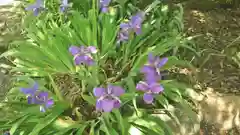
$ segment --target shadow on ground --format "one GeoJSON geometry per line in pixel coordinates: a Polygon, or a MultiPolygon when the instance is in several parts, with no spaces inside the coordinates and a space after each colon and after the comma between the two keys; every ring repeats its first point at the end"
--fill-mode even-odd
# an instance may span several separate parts
{"type": "Polygon", "coordinates": [[[202,56],[197,61],[198,66],[200,67],[201,71],[198,78],[205,86],[209,86],[214,88],[220,92],[225,93],[232,93],[239,94],[240,92],[239,88],[240,84],[240,75],[239,77],[240,70],[239,63],[233,60],[240,51],[240,13],[238,9],[234,10],[228,9],[220,9],[216,10],[209,11],[191,10],[185,10],[186,30],[189,35],[202,35],[195,40],[198,48],[201,52],[202,56]]]}
{"type": "MultiPolygon", "coordinates": [[[[201,125],[201,135],[215,135],[219,134],[228,135],[240,135],[240,118],[239,114],[240,110],[240,57],[238,56],[240,52],[240,9],[226,6],[224,7],[215,4],[207,3],[208,0],[203,1],[189,0],[184,2],[184,15],[185,31],[188,36],[193,36],[200,35],[195,38],[196,48],[200,53],[200,57],[196,57],[193,61],[194,65],[198,68],[198,72],[191,82],[195,82],[195,88],[205,93],[206,97],[200,102],[198,102],[199,106],[199,114],[202,118],[201,125]],[[209,89],[213,91],[210,93],[205,91],[209,89]]],[[[186,57],[191,60],[192,58],[192,54],[186,57]]]]}

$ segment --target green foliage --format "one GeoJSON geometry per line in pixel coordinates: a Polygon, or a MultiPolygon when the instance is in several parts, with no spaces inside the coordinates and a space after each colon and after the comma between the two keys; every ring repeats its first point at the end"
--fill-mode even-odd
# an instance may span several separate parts
{"type": "Polygon", "coordinates": [[[6,102],[3,102],[3,106],[9,113],[1,125],[0,129],[9,129],[11,134],[32,135],[56,135],[83,134],[98,135],[102,134],[111,135],[119,135],[136,134],[131,132],[131,129],[137,129],[144,134],[159,135],[159,134],[172,135],[172,130],[162,119],[151,116],[151,111],[164,108],[171,118],[177,118],[173,114],[169,113],[168,104],[180,104],[186,108],[186,112],[191,116],[192,111],[186,100],[187,95],[184,95],[186,87],[178,82],[173,80],[163,80],[160,82],[165,89],[162,95],[156,95],[156,101],[150,108],[140,102],[143,100],[139,98],[142,94],[136,91],[136,84],[140,77],[139,70],[147,61],[147,55],[151,52],[161,57],[168,56],[168,62],[161,70],[168,70],[172,67],[179,66],[183,66],[192,67],[185,61],[179,60],[175,55],[181,47],[194,50],[185,44],[186,40],[182,35],[183,26],[182,19],[183,12],[180,5],[175,11],[169,11],[167,6],[157,1],[156,1],[145,8],[146,17],[142,27],[142,34],[137,36],[131,33],[129,40],[120,45],[117,45],[117,36],[119,29],[119,24],[140,10],[134,5],[136,1],[124,0],[117,0],[112,2],[109,13],[98,13],[99,7],[97,0],[85,0],[80,3],[76,0],[72,0],[72,8],[66,14],[58,12],[58,1],[51,0],[44,4],[50,9],[37,17],[30,15],[26,16],[24,29],[26,33],[26,39],[22,41],[16,41],[13,48],[1,55],[1,57],[9,58],[14,64],[11,71],[16,77],[16,87],[11,89],[6,102]],[[122,104],[121,109],[115,109],[110,113],[100,113],[95,111],[95,107],[96,100],[92,93],[93,88],[102,85],[110,84],[109,83],[121,85],[125,88],[126,92],[121,98],[122,104]],[[33,82],[32,78],[40,84],[40,89],[49,92],[54,97],[55,105],[44,113],[39,112],[38,106],[26,104],[25,95],[19,92],[19,88],[24,87],[27,82],[33,82]],[[73,62],[73,58],[68,50],[71,45],[77,45],[94,46],[98,49],[98,53],[93,57],[96,62],[94,66],[75,66],[73,62]],[[66,80],[59,80],[62,74],[70,77],[66,80]]]}

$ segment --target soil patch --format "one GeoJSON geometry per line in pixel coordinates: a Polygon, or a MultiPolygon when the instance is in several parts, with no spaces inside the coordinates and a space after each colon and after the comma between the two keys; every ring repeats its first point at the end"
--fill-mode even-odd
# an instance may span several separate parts
{"type": "MultiPolygon", "coordinates": [[[[188,36],[194,36],[199,35],[195,38],[196,48],[200,53],[200,57],[194,59],[194,64],[200,69],[196,77],[197,83],[201,85],[202,90],[208,87],[212,88],[215,92],[232,94],[233,95],[239,95],[240,99],[240,61],[239,63],[236,61],[238,52],[240,54],[240,9],[226,6],[217,5],[210,2],[206,0],[204,1],[198,2],[195,0],[190,0],[184,3],[184,17],[185,31],[188,36]]],[[[220,134],[220,129],[216,128],[216,126],[207,122],[202,121],[201,126],[202,131],[201,132],[202,135],[215,135],[220,134]]],[[[233,130],[222,132],[222,134],[239,135],[239,131],[233,128],[233,130]]]]}

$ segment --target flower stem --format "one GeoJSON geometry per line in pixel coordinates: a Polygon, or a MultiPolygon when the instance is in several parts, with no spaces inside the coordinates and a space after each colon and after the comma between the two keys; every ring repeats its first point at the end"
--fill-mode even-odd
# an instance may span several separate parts
{"type": "Polygon", "coordinates": [[[123,64],[127,63],[128,60],[130,56],[129,56],[131,49],[132,40],[134,37],[134,33],[130,33],[129,39],[129,43],[128,44],[124,46],[124,55],[123,64]]]}
{"type": "Polygon", "coordinates": [[[60,91],[54,81],[51,75],[49,73],[48,75],[50,80],[53,88],[56,95],[60,101],[64,101],[64,99],[60,91]]]}
{"type": "Polygon", "coordinates": [[[86,80],[81,80],[82,89],[81,93],[83,94],[86,90],[85,84],[86,86],[85,81],[86,80]]]}
{"type": "Polygon", "coordinates": [[[98,12],[97,11],[98,7],[97,9],[98,1],[94,0],[93,1],[92,6],[94,18],[93,16],[93,20],[94,19],[92,23],[93,25],[93,34],[92,32],[94,41],[94,46],[97,46],[98,45],[98,41],[97,28],[98,28],[97,25],[97,20],[98,14],[97,16],[98,12]]]}

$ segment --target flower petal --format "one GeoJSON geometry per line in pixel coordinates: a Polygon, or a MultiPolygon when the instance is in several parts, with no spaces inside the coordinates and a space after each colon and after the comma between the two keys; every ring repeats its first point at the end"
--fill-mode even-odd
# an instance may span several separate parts
{"type": "Polygon", "coordinates": [[[60,5],[60,12],[64,12],[66,9],[66,7],[62,5],[61,7],[60,5]]]}
{"type": "Polygon", "coordinates": [[[89,46],[86,48],[90,51],[89,52],[94,54],[97,53],[97,50],[95,46],[89,46]]]}
{"type": "Polygon", "coordinates": [[[144,99],[145,103],[150,104],[153,102],[153,98],[154,99],[152,94],[146,93],[145,93],[143,97],[143,101],[144,99]]]}
{"type": "Polygon", "coordinates": [[[39,86],[37,86],[39,85],[35,82],[33,86],[29,88],[20,88],[21,91],[25,94],[27,94],[34,95],[34,94],[37,90],[39,86]]]}
{"type": "Polygon", "coordinates": [[[164,90],[163,86],[157,83],[154,83],[150,85],[150,90],[153,92],[151,93],[157,94],[163,91],[164,90]]]}
{"type": "Polygon", "coordinates": [[[84,63],[89,66],[94,65],[94,61],[93,58],[87,55],[85,55],[84,58],[83,64],[84,63]]]}
{"type": "Polygon", "coordinates": [[[144,77],[147,84],[150,84],[158,82],[160,79],[161,81],[161,75],[160,75],[156,72],[153,71],[151,72],[146,73],[144,77]]]}
{"type": "Polygon", "coordinates": [[[110,4],[111,0],[100,0],[100,4],[103,6],[108,6],[110,4]]]}
{"type": "Polygon", "coordinates": [[[38,98],[44,100],[42,101],[47,101],[48,97],[48,92],[39,92],[39,94],[37,96],[38,98]]]}
{"type": "Polygon", "coordinates": [[[121,29],[129,29],[130,27],[131,26],[127,23],[121,23],[120,26],[121,29]]]}
{"type": "Polygon", "coordinates": [[[144,82],[140,81],[136,86],[136,89],[139,90],[144,91],[148,91],[149,89],[148,84],[144,82]]]}
{"type": "Polygon", "coordinates": [[[118,86],[108,85],[108,94],[111,94],[118,97],[118,96],[122,96],[120,95],[124,94],[125,91],[122,87],[118,86]]]}
{"type": "Polygon", "coordinates": [[[34,100],[32,96],[28,96],[27,99],[28,104],[34,104],[34,100]]]}
{"type": "Polygon", "coordinates": [[[104,96],[106,93],[105,88],[99,87],[97,87],[93,89],[93,92],[94,96],[99,97],[104,96]]]}
{"type": "Polygon", "coordinates": [[[46,103],[45,106],[46,108],[50,108],[52,105],[53,107],[54,101],[53,99],[49,99],[46,103]]]}
{"type": "Polygon", "coordinates": [[[160,68],[167,63],[168,59],[169,58],[163,58],[160,60],[159,61],[157,64],[157,68],[160,68]]]}
{"type": "Polygon", "coordinates": [[[108,12],[108,7],[102,7],[101,10],[102,13],[104,13],[108,12]]]}
{"type": "Polygon", "coordinates": [[[149,53],[148,56],[148,62],[151,66],[152,65],[155,63],[156,57],[152,54],[154,53],[149,53]]]}
{"type": "Polygon", "coordinates": [[[64,5],[68,5],[68,0],[62,0],[62,4],[64,5]]]}
{"type": "Polygon", "coordinates": [[[37,92],[35,95],[34,99],[34,103],[37,104],[45,104],[48,100],[48,92],[37,92]]]}
{"type": "Polygon", "coordinates": [[[84,55],[77,55],[79,56],[75,56],[74,59],[74,63],[75,65],[79,65],[83,63],[84,63],[85,59],[86,59],[84,55]]]}
{"type": "Polygon", "coordinates": [[[121,104],[120,100],[115,100],[114,103],[114,108],[120,108],[121,104]]]}
{"type": "Polygon", "coordinates": [[[40,112],[46,112],[46,111],[45,107],[41,105],[40,108],[40,112]]]}
{"type": "Polygon", "coordinates": [[[97,100],[96,103],[96,110],[98,111],[102,111],[102,107],[101,100],[97,100]]]}
{"type": "Polygon", "coordinates": [[[140,35],[142,32],[141,25],[139,28],[135,28],[134,30],[137,35],[140,35]]]}
{"type": "Polygon", "coordinates": [[[103,99],[101,102],[102,108],[104,112],[111,112],[114,107],[115,102],[114,101],[116,100],[103,99]]]}
{"type": "Polygon", "coordinates": [[[129,38],[129,33],[126,29],[126,31],[122,30],[120,30],[118,34],[118,42],[125,41],[127,41],[129,38]]]}
{"type": "Polygon", "coordinates": [[[40,11],[40,9],[39,8],[35,8],[34,10],[33,8],[33,12],[34,16],[38,16],[38,15],[40,11]]]}
{"type": "Polygon", "coordinates": [[[70,46],[69,48],[69,52],[74,56],[80,53],[81,51],[79,47],[75,46],[70,46]]]}
{"type": "Polygon", "coordinates": [[[40,6],[39,7],[43,5],[43,0],[36,0],[36,5],[40,6]]]}
{"type": "Polygon", "coordinates": [[[33,95],[35,91],[33,90],[35,89],[29,88],[20,88],[20,91],[24,93],[24,94],[28,94],[33,95]]]}
{"type": "Polygon", "coordinates": [[[128,40],[129,38],[129,33],[127,32],[120,32],[119,35],[122,40],[128,40]]]}
{"type": "Polygon", "coordinates": [[[36,92],[39,88],[39,86],[37,82],[34,82],[32,89],[33,88],[36,92]]]}
{"type": "Polygon", "coordinates": [[[139,72],[147,74],[148,73],[152,73],[156,72],[155,68],[149,65],[144,65],[141,69],[141,71],[139,72]]]}
{"type": "Polygon", "coordinates": [[[137,14],[133,16],[132,15],[130,22],[133,26],[134,25],[133,27],[142,23],[143,19],[143,16],[141,14],[137,14]]]}
{"type": "Polygon", "coordinates": [[[30,5],[25,8],[25,10],[30,11],[28,10],[32,10],[39,7],[35,4],[32,5],[30,5]]]}

